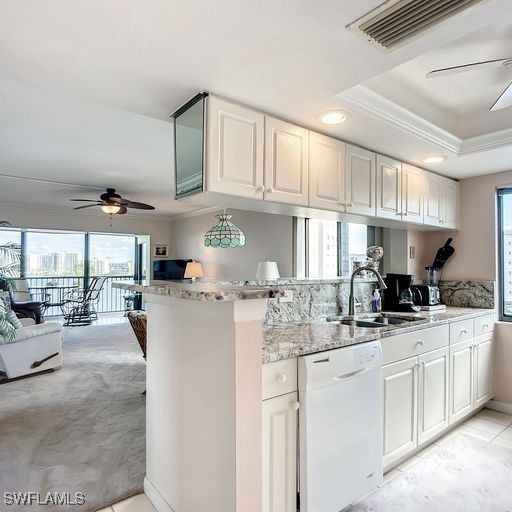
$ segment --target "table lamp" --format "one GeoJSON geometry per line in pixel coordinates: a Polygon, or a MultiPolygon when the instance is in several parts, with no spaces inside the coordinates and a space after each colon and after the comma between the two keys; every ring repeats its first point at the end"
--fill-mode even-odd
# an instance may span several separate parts
{"type": "Polygon", "coordinates": [[[196,278],[200,278],[203,277],[203,272],[201,263],[193,261],[187,263],[185,271],[184,278],[191,278],[192,282],[195,282],[196,278]]]}
{"type": "Polygon", "coordinates": [[[277,262],[269,261],[265,261],[263,262],[259,262],[257,267],[256,278],[259,279],[279,279],[280,276],[277,264],[277,262]]]}

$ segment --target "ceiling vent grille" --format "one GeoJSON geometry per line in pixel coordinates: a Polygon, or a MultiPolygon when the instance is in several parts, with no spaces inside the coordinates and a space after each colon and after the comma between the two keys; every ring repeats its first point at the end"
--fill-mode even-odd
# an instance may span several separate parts
{"type": "Polygon", "coordinates": [[[392,0],[384,3],[347,27],[360,33],[369,41],[383,49],[390,50],[401,45],[412,38],[482,0],[392,0]]]}

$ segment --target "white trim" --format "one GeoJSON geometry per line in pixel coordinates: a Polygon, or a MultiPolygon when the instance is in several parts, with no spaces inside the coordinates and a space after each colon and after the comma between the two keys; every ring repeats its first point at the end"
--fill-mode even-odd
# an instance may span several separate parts
{"type": "Polygon", "coordinates": [[[340,99],[347,102],[361,112],[369,115],[374,118],[378,119],[414,135],[428,142],[436,145],[453,154],[458,155],[460,150],[462,140],[458,137],[389,100],[383,96],[371,90],[365,86],[360,85],[341,94],[340,99]]]}
{"type": "Polygon", "coordinates": [[[377,93],[365,86],[359,85],[339,95],[340,99],[353,107],[356,111],[370,116],[422,139],[427,142],[438,146],[456,156],[460,156],[492,150],[512,145],[512,128],[506,129],[464,139],[458,137],[377,93]]]}
{"type": "Polygon", "coordinates": [[[508,414],[512,415],[512,404],[507,403],[494,400],[491,400],[485,404],[485,407],[490,409],[508,414]]]}
{"type": "Polygon", "coordinates": [[[508,146],[512,144],[512,128],[507,129],[469,138],[462,141],[461,148],[458,155],[463,155],[487,151],[508,146]]]}
{"type": "Polygon", "coordinates": [[[158,512],[174,512],[174,511],[157,490],[146,476],[144,479],[144,492],[154,507],[158,512]]]}

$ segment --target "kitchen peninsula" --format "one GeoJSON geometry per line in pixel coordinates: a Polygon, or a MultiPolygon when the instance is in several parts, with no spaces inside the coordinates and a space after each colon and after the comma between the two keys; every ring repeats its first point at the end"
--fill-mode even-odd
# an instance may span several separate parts
{"type": "MultiPolygon", "coordinates": [[[[460,385],[449,391],[449,368],[455,359],[464,365],[467,357],[481,361],[492,352],[493,311],[489,309],[451,308],[436,314],[410,314],[415,321],[402,325],[387,325],[374,329],[349,326],[319,318],[309,318],[279,323],[264,323],[265,316],[284,294],[283,286],[231,286],[227,284],[187,284],[170,282],[147,286],[118,283],[114,286],[144,293],[148,314],[147,423],[147,468],[144,490],[159,512],[190,512],[198,510],[217,512],[259,512],[267,510],[268,489],[265,485],[265,408],[262,417],[262,396],[268,402],[290,396],[290,407],[297,407],[297,356],[380,339],[383,347],[383,380],[398,383],[401,390],[405,390],[410,376],[412,384],[424,376],[444,386],[438,390],[444,398],[444,406],[434,399],[424,418],[421,442],[417,441],[417,429],[414,441],[405,444],[386,428],[401,420],[401,411],[389,410],[389,424],[384,424],[384,464],[386,468],[451,426],[450,415],[457,421],[490,399],[489,373],[483,366],[476,385],[470,383],[469,407],[463,403],[466,397],[460,385]],[[471,394],[474,389],[482,391],[477,399],[471,394]],[[411,369],[401,367],[411,359],[411,369]],[[400,372],[393,371],[399,360],[400,372]]],[[[296,498],[293,477],[288,491],[279,494],[289,503],[296,498]]],[[[414,399],[409,406],[416,408],[420,402],[414,399]]],[[[404,411],[408,406],[407,402],[401,401],[404,411]]]]}

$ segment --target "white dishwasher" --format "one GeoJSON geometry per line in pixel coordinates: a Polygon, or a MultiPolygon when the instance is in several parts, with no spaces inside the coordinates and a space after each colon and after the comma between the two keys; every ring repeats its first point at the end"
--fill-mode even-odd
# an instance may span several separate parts
{"type": "Polygon", "coordinates": [[[300,512],[337,512],[364,496],[382,482],[382,457],[381,374],[380,369],[382,356],[380,341],[372,341],[366,343],[300,357],[298,371],[300,408],[299,414],[300,462],[300,512]]]}

